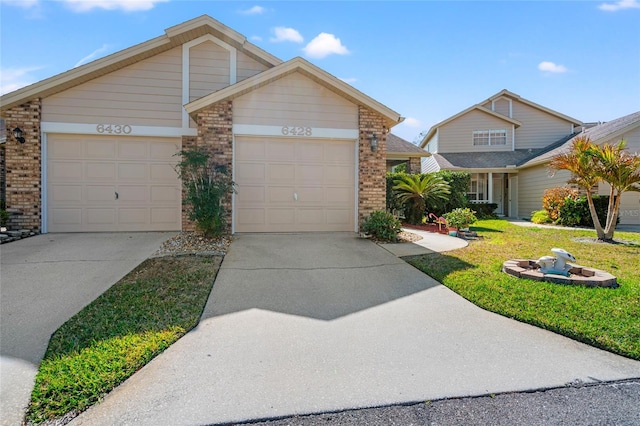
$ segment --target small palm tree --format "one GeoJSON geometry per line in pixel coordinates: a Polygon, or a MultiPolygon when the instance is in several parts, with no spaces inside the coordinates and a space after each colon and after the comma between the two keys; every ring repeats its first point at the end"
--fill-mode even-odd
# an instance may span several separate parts
{"type": "Polygon", "coordinates": [[[552,171],[559,170],[567,170],[571,172],[572,176],[568,183],[575,184],[585,190],[591,215],[598,238],[598,239],[605,240],[605,232],[598,218],[592,195],[592,191],[602,179],[595,171],[596,166],[593,160],[592,151],[598,148],[588,137],[580,136],[574,140],[569,150],[559,154],[552,158],[549,166],[552,171]]]}
{"type": "Polygon", "coordinates": [[[640,156],[637,154],[632,154],[625,150],[626,141],[622,140],[617,144],[613,145],[609,144],[605,144],[601,147],[595,146],[590,149],[589,153],[595,161],[596,166],[595,170],[595,174],[610,185],[610,193],[607,217],[604,233],[604,240],[612,240],[616,225],[622,193],[626,191],[633,191],[640,192],[640,156]]]}
{"type": "Polygon", "coordinates": [[[427,205],[436,205],[448,199],[450,192],[449,184],[440,176],[433,174],[407,174],[395,180],[393,190],[396,191],[396,199],[407,207],[407,211],[405,216],[409,223],[417,224],[421,222],[427,205]]]}

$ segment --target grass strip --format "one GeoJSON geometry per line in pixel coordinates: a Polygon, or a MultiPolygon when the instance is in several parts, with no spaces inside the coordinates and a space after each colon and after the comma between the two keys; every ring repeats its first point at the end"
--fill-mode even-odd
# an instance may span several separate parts
{"type": "Polygon", "coordinates": [[[27,422],[36,424],[81,412],[96,402],[163,351],[188,331],[197,325],[210,292],[221,261],[219,257],[168,257],[147,260],[60,327],[51,337],[48,348],[35,379],[35,384],[26,416],[27,422]]]}
{"type": "MultiPolygon", "coordinates": [[[[595,238],[595,231],[527,228],[514,225],[502,220],[479,221],[473,229],[481,236],[480,240],[471,242],[467,248],[445,253],[412,257],[409,262],[473,303],[487,310],[564,335],[587,344],[631,358],[640,360],[640,243],[629,245],[576,242],[575,238],[595,238]],[[507,259],[537,259],[544,255],[551,255],[551,247],[564,248],[575,256],[578,264],[607,271],[616,276],[620,287],[615,289],[561,285],[516,278],[501,272],[502,264],[507,259]]],[[[640,240],[640,234],[616,232],[615,239],[640,240]]]]}

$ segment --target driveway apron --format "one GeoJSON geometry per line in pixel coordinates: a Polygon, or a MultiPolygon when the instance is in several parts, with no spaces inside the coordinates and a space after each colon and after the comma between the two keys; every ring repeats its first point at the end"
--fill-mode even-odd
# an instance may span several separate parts
{"type": "Polygon", "coordinates": [[[41,235],[0,246],[0,425],[19,425],[29,400],[38,366],[46,350],[51,334],[67,320],[111,286],[160,247],[161,243],[176,233],[116,233],[50,234],[41,235]]]}
{"type": "Polygon", "coordinates": [[[143,424],[147,425],[212,424],[456,397],[561,386],[570,383],[615,380],[640,376],[640,362],[608,353],[541,329],[482,310],[370,241],[360,240],[353,234],[319,234],[263,235],[247,234],[237,237],[224,260],[201,321],[197,327],[93,407],[71,422],[75,425],[143,424]]]}

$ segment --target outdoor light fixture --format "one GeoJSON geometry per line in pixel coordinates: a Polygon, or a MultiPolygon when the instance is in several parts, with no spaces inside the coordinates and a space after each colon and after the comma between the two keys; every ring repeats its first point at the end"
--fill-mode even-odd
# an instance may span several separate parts
{"type": "Polygon", "coordinates": [[[371,150],[372,152],[376,152],[378,147],[378,142],[377,135],[375,134],[373,134],[370,141],[371,146],[371,150]]]}
{"type": "Polygon", "coordinates": [[[13,129],[13,133],[14,137],[19,143],[23,144],[25,143],[25,139],[23,135],[23,130],[18,127],[17,127],[13,129]]]}

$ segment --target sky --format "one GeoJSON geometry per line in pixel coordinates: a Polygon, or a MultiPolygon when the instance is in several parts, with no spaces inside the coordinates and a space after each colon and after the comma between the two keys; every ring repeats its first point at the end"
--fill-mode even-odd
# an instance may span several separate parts
{"type": "Polygon", "coordinates": [[[301,56],[404,116],[406,121],[392,129],[393,133],[411,142],[417,142],[421,133],[443,120],[506,89],[534,102],[585,122],[608,121],[640,110],[640,0],[584,1],[319,1],[232,1],[128,0],[0,0],[0,93],[6,93],[164,34],[165,29],[202,15],[207,14],[245,36],[254,44],[283,60],[301,56]]]}

